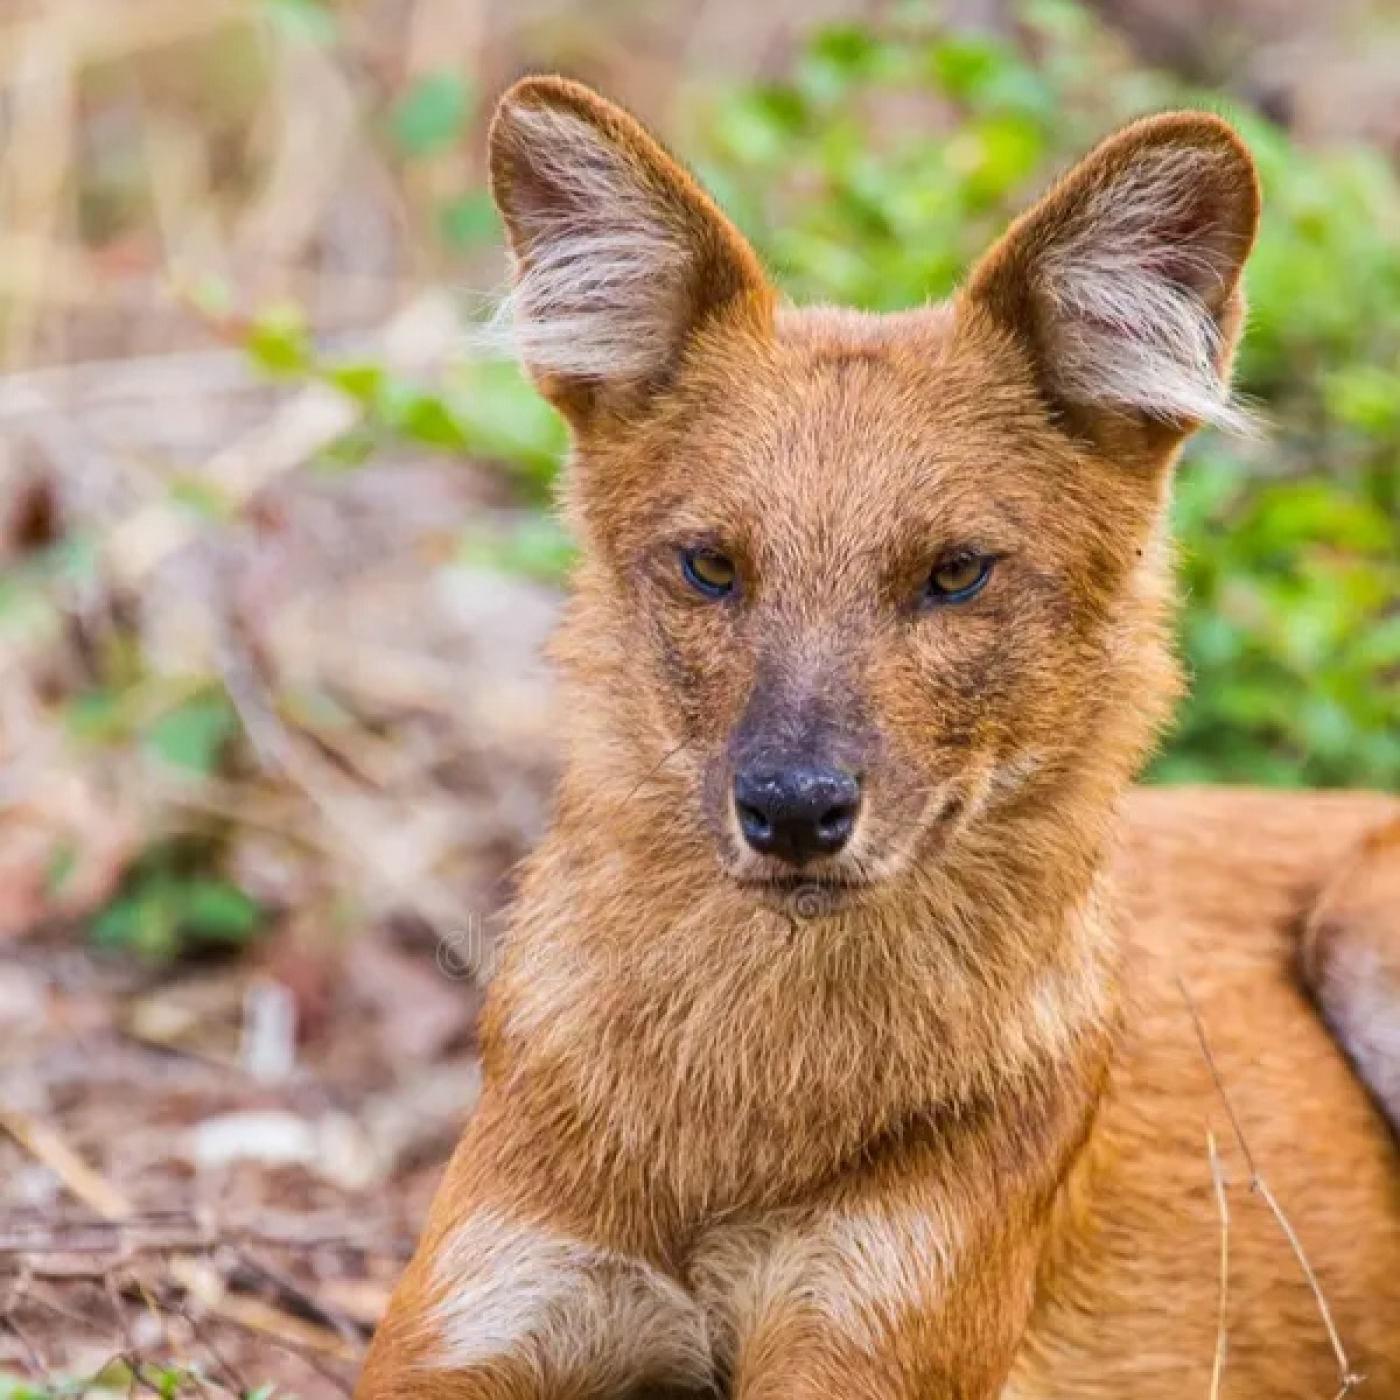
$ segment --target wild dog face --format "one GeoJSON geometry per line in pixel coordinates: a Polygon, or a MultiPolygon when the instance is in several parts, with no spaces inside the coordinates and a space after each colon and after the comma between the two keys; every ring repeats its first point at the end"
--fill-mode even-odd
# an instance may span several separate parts
{"type": "Polygon", "coordinates": [[[725,875],[770,902],[817,884],[841,901],[858,899],[1019,808],[1099,773],[1119,782],[1138,763],[1175,690],[1161,619],[1167,561],[1161,525],[1170,467],[1183,438],[1200,423],[1236,424],[1227,373],[1242,314],[1240,274],[1258,222],[1258,192],[1249,156],[1223,121],[1197,112],[1146,119],[1103,144],[1008,231],[951,304],[886,317],[781,307],[755,256],[702,190],[631,118],[573,83],[530,78],[506,95],[492,133],[492,175],[515,257],[514,328],[525,364],[574,432],[567,501],[585,544],[568,662],[608,687],[607,747],[617,768],[667,786],[676,836],[712,848],[725,875]]]}

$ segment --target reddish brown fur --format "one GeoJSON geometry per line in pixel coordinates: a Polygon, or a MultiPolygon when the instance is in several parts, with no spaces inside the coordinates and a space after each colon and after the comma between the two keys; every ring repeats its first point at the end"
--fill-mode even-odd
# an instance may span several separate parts
{"type": "MultiPolygon", "coordinates": [[[[1053,294],[1052,263],[1077,257],[1112,291],[1125,261],[1096,245],[1095,192],[1161,200],[1165,241],[1142,255],[1211,327],[1215,371],[1224,374],[1242,315],[1237,279],[1258,215],[1249,157],[1221,121],[1195,113],[1142,122],[1100,148],[986,257],[955,304],[878,319],[840,310],[780,311],[752,255],[699,189],[629,118],[573,84],[530,79],[505,98],[493,136],[493,172],[523,279],[574,215],[557,161],[579,159],[662,225],[651,245],[694,252],[658,265],[647,368],[616,375],[531,362],[576,436],[567,503],[585,550],[556,654],[574,702],[555,826],[528,866],[483,1030],[486,1088],[363,1374],[361,1400],[695,1393],[761,1397],[1206,1397],[1216,1344],[1219,1238],[1205,1128],[1213,1123],[1234,1185],[1227,1397],[1325,1397],[1338,1381],[1312,1295],[1273,1221],[1251,1200],[1175,977],[1188,981],[1261,1168],[1291,1215],[1375,1400],[1400,1396],[1400,1156],[1385,1124],[1298,988],[1294,928],[1350,846],[1397,809],[1384,797],[1125,792],[1178,689],[1165,637],[1169,560],[1161,526],[1171,464],[1191,420],[1094,397],[1100,325],[1077,326],[1053,294]],[[818,751],[864,773],[863,817],[851,846],[795,885],[738,839],[727,796],[734,766],[754,744],[818,751]],[[985,591],[959,609],[915,607],[920,581],[947,552],[970,547],[999,559],[985,591]],[[722,606],[686,593],[675,551],[698,541],[734,558],[744,587],[722,606]],[[537,110],[558,113],[567,152],[539,149],[537,110]]],[[[591,286],[575,297],[584,315],[623,315],[591,286]]]]}

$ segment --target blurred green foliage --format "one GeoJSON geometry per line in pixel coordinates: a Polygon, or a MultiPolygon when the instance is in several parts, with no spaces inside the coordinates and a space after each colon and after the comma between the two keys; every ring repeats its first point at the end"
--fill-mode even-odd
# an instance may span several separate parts
{"type": "Polygon", "coordinates": [[[464,127],[472,109],[471,85],[461,76],[451,73],[431,73],[417,79],[396,102],[390,112],[390,131],[400,150],[408,157],[419,157],[437,153],[454,145],[462,136],[464,127]]]}
{"type": "MultiPolygon", "coordinates": [[[[230,1393],[221,1387],[215,1392],[208,1378],[197,1370],[181,1366],[129,1361],[118,1357],[94,1376],[64,1380],[52,1379],[36,1382],[0,1371],[0,1400],[105,1400],[138,1394],[156,1397],[160,1400],[181,1400],[185,1397],[230,1393]]],[[[274,1400],[275,1387],[263,1385],[242,1394],[238,1400],[274,1400]]]]}
{"type": "Polygon", "coordinates": [[[263,925],[263,910],[242,890],[227,880],[180,870],[165,847],[155,846],[128,872],[119,892],[92,920],[88,933],[96,946],[130,951],[148,959],[162,960],[182,952],[238,948],[247,943],[263,925]]]}
{"type": "MultiPolygon", "coordinates": [[[[1179,479],[1175,521],[1182,548],[1183,646],[1194,689],[1153,775],[1160,779],[1400,787],[1400,184],[1381,154],[1366,149],[1304,150],[1256,114],[1230,108],[1260,162],[1266,194],[1265,228],[1249,271],[1250,326],[1240,368],[1240,384],[1272,429],[1261,441],[1241,443],[1206,433],[1191,445],[1179,479]]],[[[1017,42],[949,36],[912,7],[886,32],[842,26],[817,35],[789,80],[727,93],[706,110],[699,170],[797,300],[830,300],[887,310],[949,295],[976,257],[1047,180],[1118,123],[1162,107],[1225,105],[1162,75],[1136,70],[1097,22],[1064,0],[1023,3],[1017,42]]]]}

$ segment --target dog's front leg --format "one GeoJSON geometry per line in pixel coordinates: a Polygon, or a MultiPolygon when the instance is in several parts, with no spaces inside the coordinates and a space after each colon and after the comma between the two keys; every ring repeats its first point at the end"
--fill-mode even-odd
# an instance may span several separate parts
{"type": "Polygon", "coordinates": [[[736,1291],[743,1302],[733,1341],[733,1393],[735,1400],[989,1400],[1001,1394],[1031,1311],[1045,1214],[1042,1195],[1017,1201],[977,1201],[967,1188],[911,1174],[902,1180],[862,1181],[768,1237],[736,1291]]]}
{"type": "Polygon", "coordinates": [[[418,1250],[394,1295],[359,1382],[356,1400],[592,1400],[624,1395],[703,1392],[709,1385],[710,1361],[703,1318],[694,1302],[663,1269],[613,1236],[602,1212],[592,1221],[577,1201],[545,1201],[543,1191],[529,1189],[528,1159],[485,1103],[455,1154],[434,1203],[418,1250]]]}

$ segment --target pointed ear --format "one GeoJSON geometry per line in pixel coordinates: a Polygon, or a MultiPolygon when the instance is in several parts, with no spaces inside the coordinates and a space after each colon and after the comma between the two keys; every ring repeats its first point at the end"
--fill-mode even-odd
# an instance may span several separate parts
{"type": "Polygon", "coordinates": [[[976,268],[962,297],[966,317],[989,316],[1029,354],[1042,392],[1072,426],[1098,440],[1132,426],[1147,430],[1154,447],[1169,447],[1203,423],[1242,429],[1248,421],[1230,397],[1229,373],[1244,314],[1240,275],[1256,234],[1261,200],[1255,170],[1247,149],[1226,122],[1204,112],[1180,112],[1141,120],[1103,143],[1014,225],[976,268]]]}
{"type": "Polygon", "coordinates": [[[516,351],[545,394],[576,424],[601,406],[630,412],[673,377],[693,337],[722,317],[760,332],[771,320],[773,299],[755,254],[692,177],[627,114],[575,82],[544,77],[524,79],[507,92],[497,108],[489,139],[492,194],[503,217],[513,258],[513,289],[508,308],[516,351]]]}

